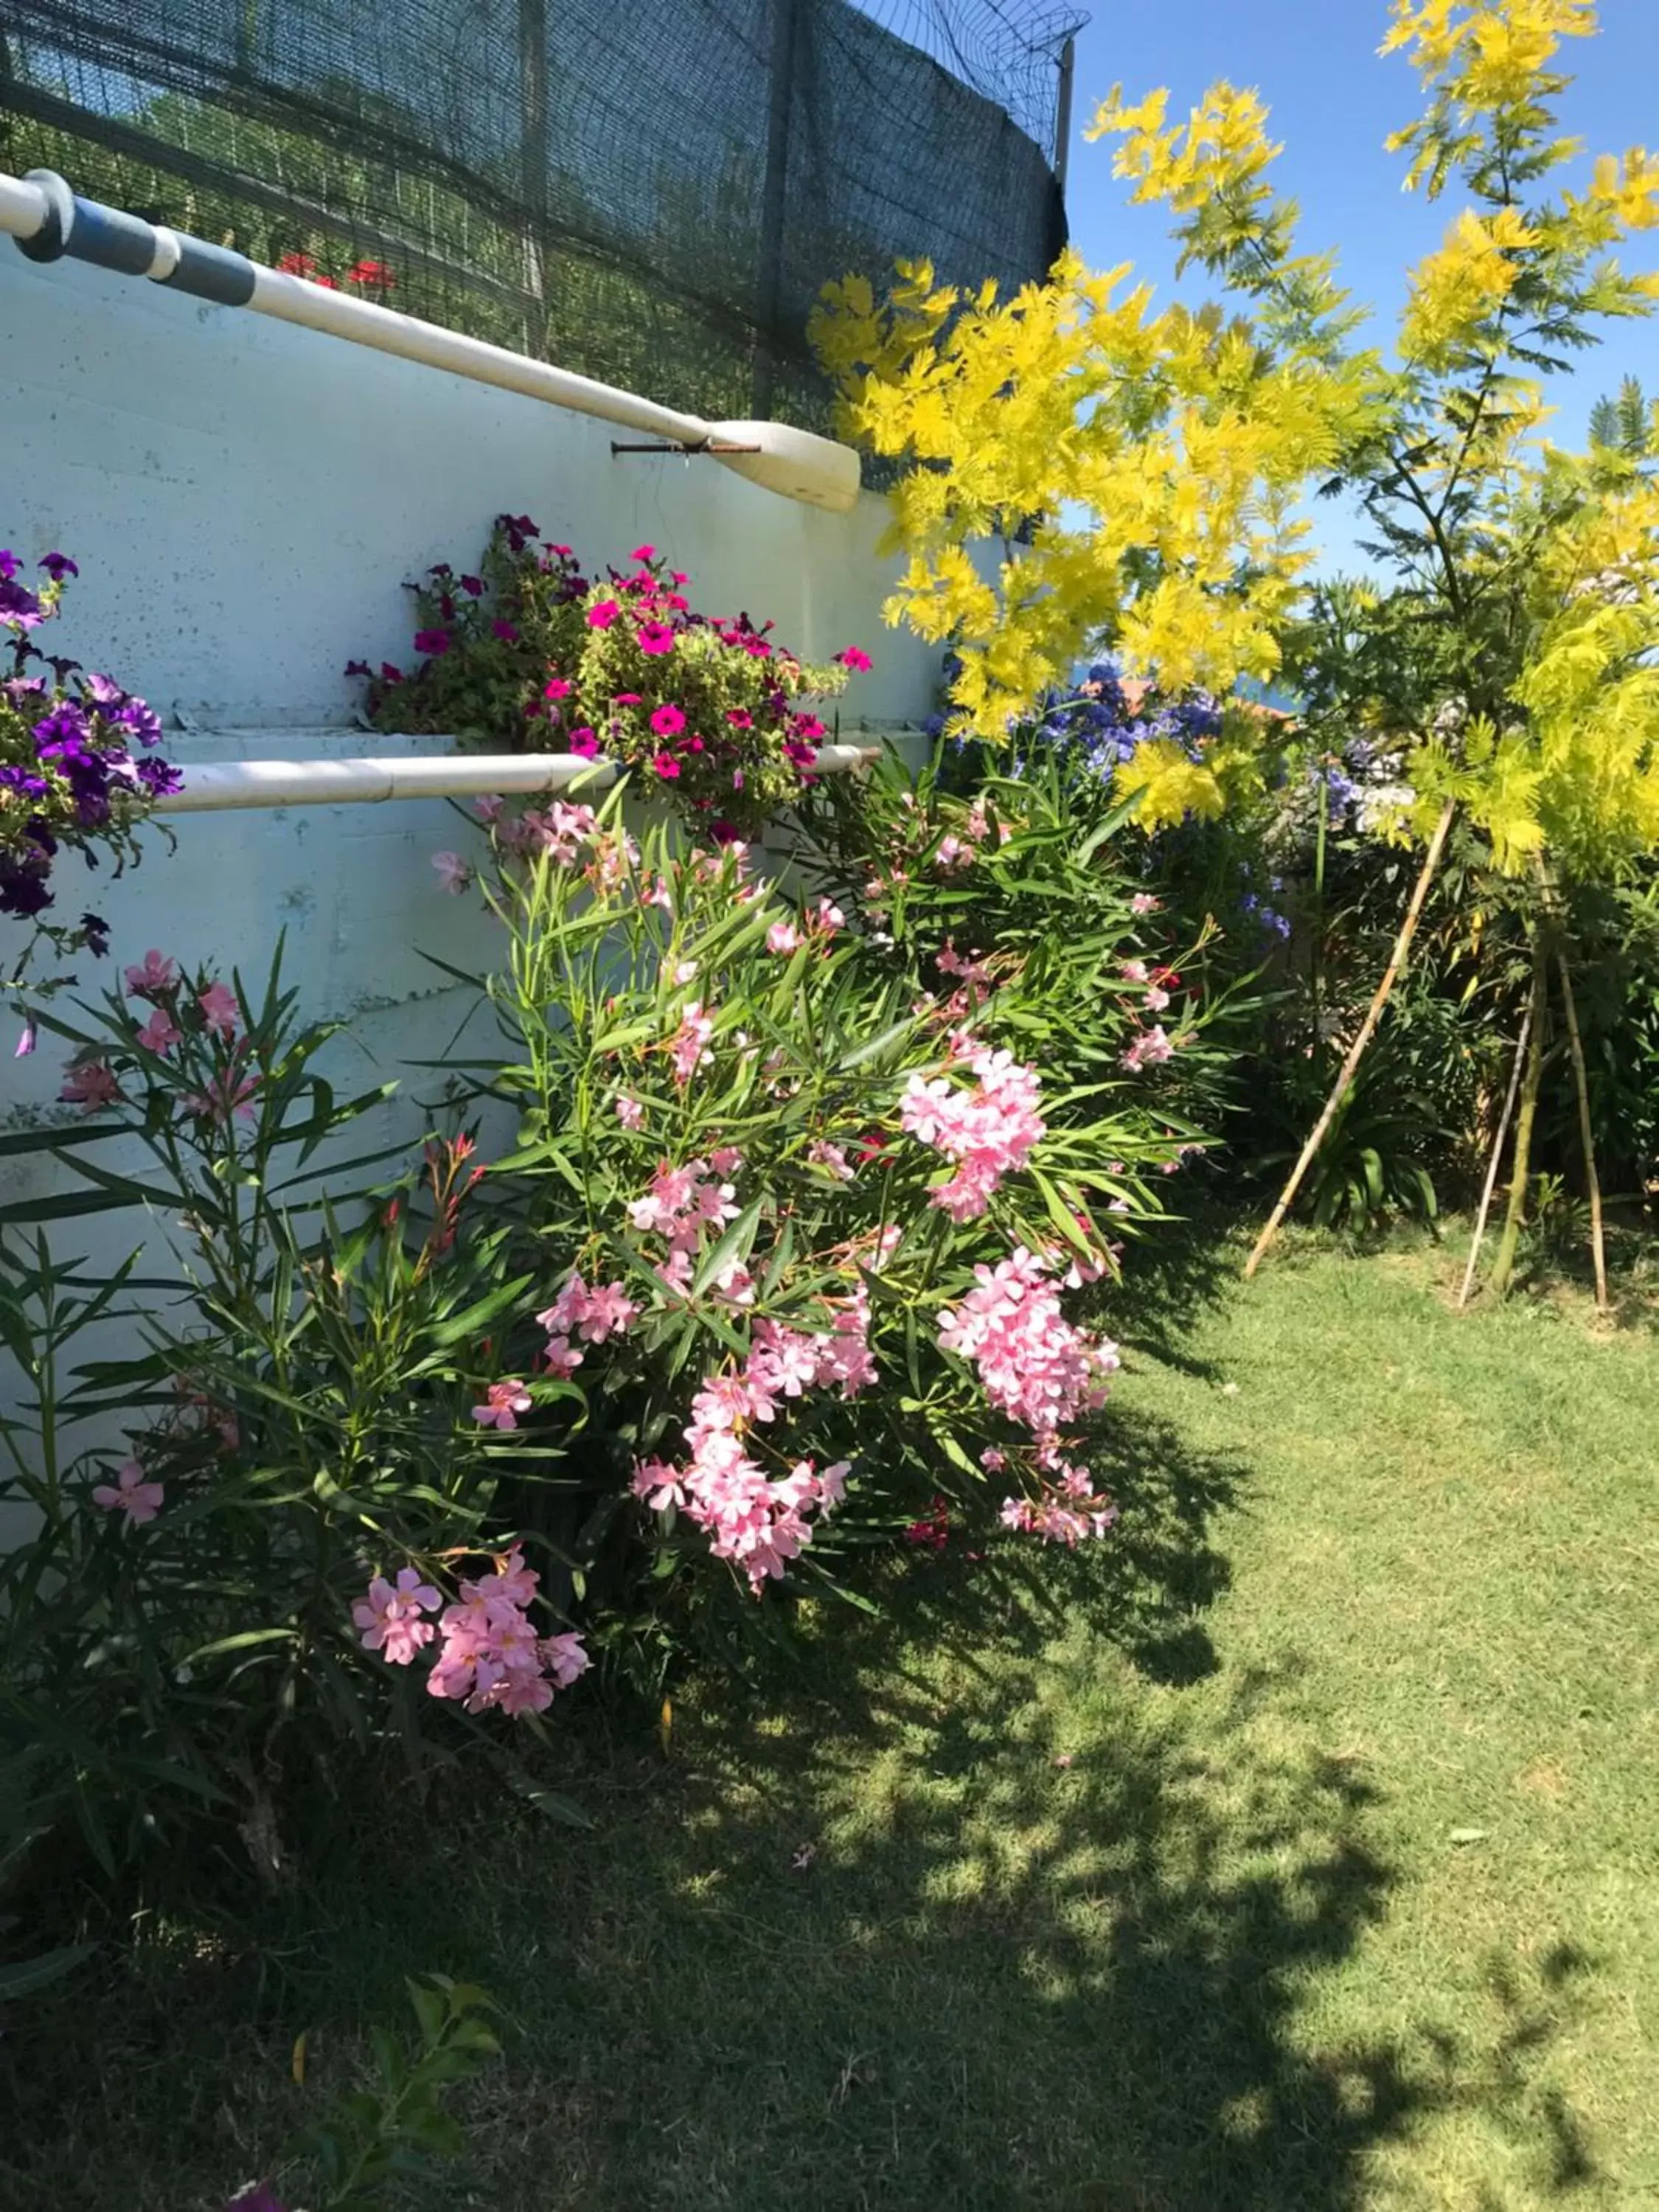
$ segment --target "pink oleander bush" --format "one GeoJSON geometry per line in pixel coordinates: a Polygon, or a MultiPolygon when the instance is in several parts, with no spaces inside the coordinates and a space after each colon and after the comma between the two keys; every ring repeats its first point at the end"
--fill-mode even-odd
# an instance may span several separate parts
{"type": "Polygon", "coordinates": [[[480,1425],[520,1420],[565,1453],[553,1482],[569,1486],[562,1535],[582,1581],[592,1636],[635,1668],[657,1669],[679,1642],[763,1626],[777,1594],[854,1585],[937,1504],[962,1528],[1074,1542],[1105,1534],[1115,1510],[1088,1458],[1116,1354],[1104,1326],[1073,1311],[1077,1291],[1116,1281],[1119,1249],[1107,1231],[1155,1212],[1141,1169],[1178,1158],[1183,1134],[1164,1129],[1127,1075],[1115,1098],[1059,1083],[983,1022],[988,1000],[970,982],[932,994],[879,957],[830,896],[787,897],[762,881],[744,846],[682,851],[666,830],[631,836],[616,796],[605,807],[480,805],[485,843],[476,861],[445,854],[444,878],[476,883],[506,931],[502,970],[485,985],[505,1041],[485,1087],[518,1109],[518,1146],[492,1164],[484,1200],[532,1285],[500,1344],[500,1376],[474,1411],[480,1425]],[[517,1395],[550,1375],[574,1386],[583,1401],[520,1412],[517,1395]]]}
{"type": "Polygon", "coordinates": [[[963,789],[951,787],[962,767],[947,741],[919,775],[890,753],[854,789],[827,781],[804,807],[797,861],[814,895],[835,900],[855,925],[860,957],[869,970],[935,1000],[951,1021],[969,1022],[984,1053],[1040,1067],[1048,1097],[1044,1117],[1079,1135],[1098,1124],[1108,1153],[1146,1201],[1118,1232],[1133,1245],[1158,1212],[1176,1208],[1221,1139],[1235,1109],[1240,1054],[1260,1042],[1259,942],[1237,942],[1231,923],[1237,902],[1200,868],[1172,870],[1100,782],[1036,750],[1006,775],[979,763],[963,789]]]}
{"type": "Polygon", "coordinates": [[[813,755],[829,732],[814,704],[836,696],[871,660],[856,645],[845,647],[828,664],[810,667],[745,612],[720,617],[696,611],[686,592],[689,579],[648,544],[633,550],[627,567],[589,574],[568,545],[543,544],[528,516],[499,518],[475,575],[440,562],[416,586],[413,667],[353,662],[346,672],[365,680],[370,718],[385,731],[441,732],[488,749],[603,755],[632,770],[639,786],[672,800],[702,837],[752,836],[811,782],[813,755]]]}
{"type": "Polygon", "coordinates": [[[530,1290],[507,1270],[507,1238],[478,1212],[483,1165],[468,1133],[433,1136],[416,1170],[363,1146],[365,1118],[386,1090],[341,1097],[321,1070],[331,1026],[302,1023],[275,963],[263,993],[155,948],[130,962],[102,1002],[39,1018],[70,1046],[61,1096],[72,1121],[7,1145],[46,1146],[80,1170],[82,1193],[0,1212],[0,1334],[23,1374],[24,1398],[7,1431],[0,1505],[21,1533],[0,1556],[0,1787],[20,1817],[16,1849],[72,1818],[106,1867],[175,1834],[191,1807],[240,1830],[263,1873],[275,1878],[294,1834],[301,1779],[324,1784],[340,1747],[398,1741],[417,1765],[459,1726],[479,1729],[485,1758],[508,1764],[503,1722],[540,1713],[588,1664],[579,1634],[549,1595],[568,1589],[532,1524],[547,1456],[517,1450],[514,1421],[574,1392],[554,1374],[514,1389],[514,1413],[487,1426],[473,1417],[496,1380],[491,1340],[530,1290]],[[24,1222],[142,1202],[156,1216],[161,1237],[102,1281],[24,1222]],[[89,1357],[100,1322],[136,1321],[148,1348],[121,1363],[89,1357]],[[368,1168],[380,1188],[325,1202],[323,1188],[360,1187],[368,1168]]]}

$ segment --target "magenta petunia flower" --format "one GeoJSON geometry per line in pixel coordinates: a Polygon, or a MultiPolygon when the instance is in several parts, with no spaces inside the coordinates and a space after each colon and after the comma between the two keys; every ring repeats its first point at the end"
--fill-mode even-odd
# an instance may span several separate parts
{"type": "Polygon", "coordinates": [[[860,647],[850,646],[834,656],[839,663],[852,671],[867,672],[872,666],[871,657],[860,647]]]}
{"type": "Polygon", "coordinates": [[[673,780],[681,775],[681,763],[671,754],[660,751],[654,758],[652,764],[654,771],[661,780],[673,780]]]}
{"type": "Polygon", "coordinates": [[[589,627],[602,629],[610,628],[618,618],[620,610],[617,601],[612,598],[597,602],[588,611],[586,620],[589,627]]]}
{"type": "Polygon", "coordinates": [[[433,657],[441,657],[449,651],[451,641],[449,634],[445,629],[425,629],[416,633],[413,642],[416,652],[433,657]]]}
{"type": "Polygon", "coordinates": [[[647,543],[635,549],[629,557],[642,565],[649,564],[656,556],[656,549],[647,543]]]}
{"type": "Polygon", "coordinates": [[[661,738],[675,737],[684,730],[686,723],[683,710],[671,702],[665,702],[655,709],[650,718],[650,726],[653,733],[661,738]]]}
{"type": "Polygon", "coordinates": [[[672,652],[675,642],[675,634],[668,626],[657,623],[647,623],[641,625],[638,633],[638,642],[641,653],[649,656],[663,655],[672,652]]]}
{"type": "Polygon", "coordinates": [[[544,696],[550,701],[560,701],[569,696],[574,688],[571,681],[554,676],[544,688],[544,696]]]}

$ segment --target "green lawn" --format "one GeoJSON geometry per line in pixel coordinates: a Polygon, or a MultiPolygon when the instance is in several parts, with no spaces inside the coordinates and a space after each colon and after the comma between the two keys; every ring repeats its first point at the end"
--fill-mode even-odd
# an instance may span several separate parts
{"type": "Polygon", "coordinates": [[[1604,1335],[1571,1299],[1455,1318],[1443,1299],[1454,1255],[1401,1250],[1363,1261],[1307,1250],[1273,1261],[1255,1285],[1152,1314],[1121,1382],[1121,1537],[1020,1590],[988,1563],[915,1559],[884,1624],[835,1623],[804,1674],[754,1702],[708,1684],[677,1704],[667,1747],[630,1719],[585,1737],[570,1786],[597,1817],[589,1834],[530,1825],[489,1795],[430,1822],[394,1785],[246,1944],[182,1916],[149,1922],[132,1966],[39,2002],[0,2045],[0,2087],[29,2108],[0,2131],[0,2205],[67,2212],[217,2212],[210,2182],[246,2179],[314,2094],[349,2071],[364,2016],[397,2017],[401,1972],[435,1966],[484,1981],[508,2009],[507,2057],[467,2099],[471,2150],[430,2202],[504,2212],[1486,2212],[1659,2205],[1658,1340],[1642,1323],[1604,1335]],[[311,2089],[288,2085],[289,2046],[310,2028],[311,2089]]]}

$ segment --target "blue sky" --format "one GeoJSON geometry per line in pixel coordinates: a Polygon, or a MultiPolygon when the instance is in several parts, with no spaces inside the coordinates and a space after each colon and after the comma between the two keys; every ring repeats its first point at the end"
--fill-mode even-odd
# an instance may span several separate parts
{"type": "MultiPolygon", "coordinates": [[[[1418,112],[1418,80],[1402,57],[1379,59],[1374,52],[1389,24],[1385,0],[1099,0],[1095,18],[1079,36],[1067,198],[1073,245],[1096,267],[1128,260],[1168,298],[1176,295],[1163,210],[1128,206],[1124,185],[1112,178],[1110,142],[1084,143],[1080,131],[1115,81],[1132,97],[1167,84],[1173,115],[1186,109],[1217,76],[1255,88],[1270,107],[1272,135],[1285,149],[1276,168],[1281,187],[1302,203],[1304,246],[1339,248],[1344,281],[1357,300],[1380,311],[1382,339],[1390,338],[1409,266],[1435,245],[1460,204],[1450,188],[1437,204],[1400,191],[1403,161],[1382,151],[1383,137],[1418,112]]],[[[1563,64],[1577,79],[1560,105],[1563,128],[1586,141],[1586,156],[1571,177],[1586,173],[1593,153],[1659,143],[1659,0],[1603,0],[1600,37],[1567,42],[1563,64]]],[[[1547,397],[1560,409],[1551,430],[1565,442],[1580,443],[1589,404],[1626,374],[1636,374],[1659,397],[1659,318],[1609,328],[1607,342],[1584,356],[1576,375],[1555,379],[1547,397]]],[[[1319,536],[1331,558],[1346,564],[1350,534],[1340,510],[1318,507],[1319,536]]],[[[1659,267],[1659,231],[1646,233],[1626,258],[1632,267],[1659,267]]],[[[1182,297],[1201,297],[1204,280],[1190,270],[1178,289],[1182,297]]]]}

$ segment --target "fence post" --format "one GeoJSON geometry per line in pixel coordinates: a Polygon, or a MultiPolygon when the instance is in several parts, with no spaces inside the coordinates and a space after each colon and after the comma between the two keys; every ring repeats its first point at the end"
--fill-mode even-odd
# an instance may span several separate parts
{"type": "Polygon", "coordinates": [[[1075,68],[1075,38],[1067,36],[1060,56],[1054,166],[1054,174],[1063,197],[1066,185],[1075,68]]]}
{"type": "Polygon", "coordinates": [[[772,0],[773,34],[771,45],[766,164],[763,183],[755,300],[756,342],[752,375],[750,412],[756,421],[769,420],[774,401],[778,363],[774,342],[782,293],[782,261],[786,231],[789,147],[797,42],[805,0],[772,0]]]}
{"type": "Polygon", "coordinates": [[[524,240],[524,288],[534,304],[535,328],[526,316],[524,350],[532,358],[544,359],[547,356],[545,246],[547,233],[548,88],[546,0],[520,0],[520,185],[526,216],[524,240]]]}

